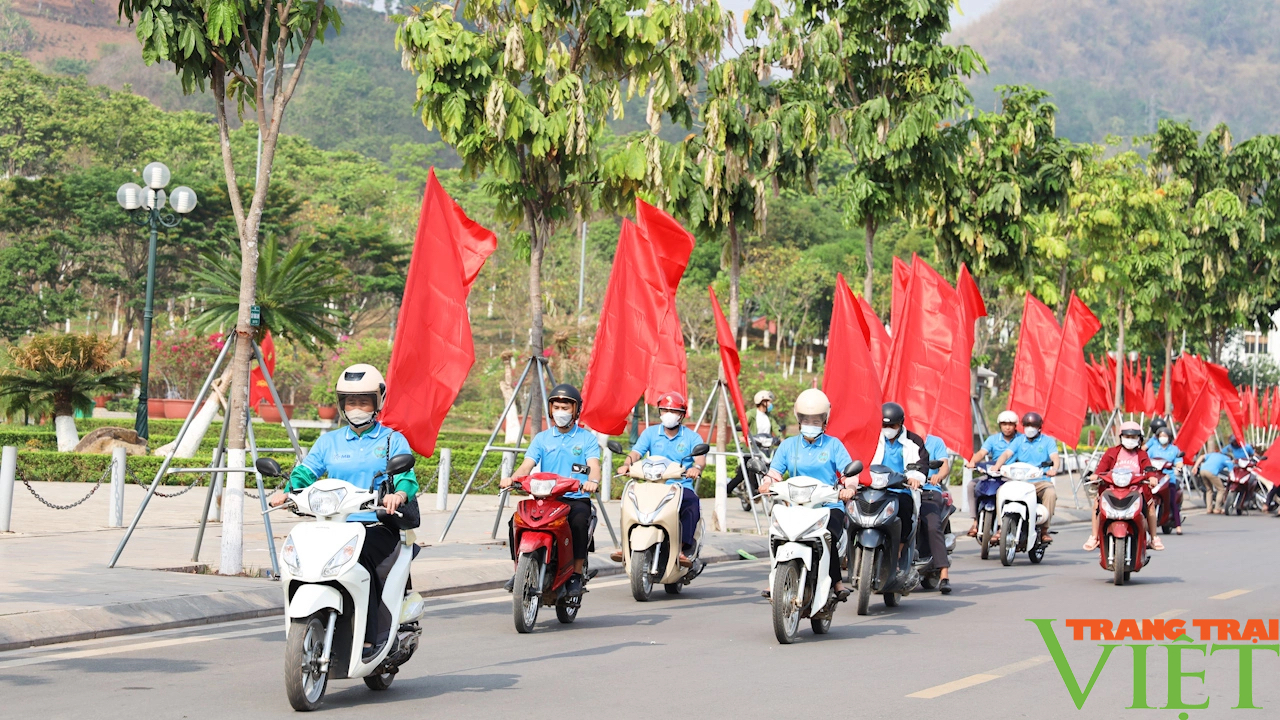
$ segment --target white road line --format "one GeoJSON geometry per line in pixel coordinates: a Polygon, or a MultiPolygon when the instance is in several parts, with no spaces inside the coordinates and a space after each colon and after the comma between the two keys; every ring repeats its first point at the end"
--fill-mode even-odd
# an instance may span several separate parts
{"type": "Polygon", "coordinates": [[[61,652],[46,653],[41,655],[0,662],[0,670],[46,663],[87,658],[113,654],[145,650],[187,644],[273,633],[283,633],[283,628],[277,624],[271,627],[259,628],[207,635],[198,635],[99,648],[61,652]]]}
{"type": "Polygon", "coordinates": [[[1050,656],[1037,656],[1022,661],[939,685],[907,695],[912,698],[931,699],[981,684],[1031,668],[1050,661],[1050,656]]]}
{"type": "Polygon", "coordinates": [[[1187,611],[1187,609],[1172,609],[1153,616],[1152,619],[1167,619],[1175,617],[1187,611]]]}
{"type": "Polygon", "coordinates": [[[1210,597],[1211,600],[1228,600],[1251,592],[1251,589],[1238,589],[1226,592],[1210,597]]]}

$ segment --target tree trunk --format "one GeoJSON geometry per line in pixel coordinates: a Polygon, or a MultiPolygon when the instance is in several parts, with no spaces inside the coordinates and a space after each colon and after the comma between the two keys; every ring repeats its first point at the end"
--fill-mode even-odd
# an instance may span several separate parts
{"type": "Polygon", "coordinates": [[[1162,381],[1162,393],[1165,399],[1165,412],[1166,416],[1171,418],[1173,411],[1171,385],[1173,332],[1172,328],[1166,329],[1165,348],[1165,369],[1162,381]]]}
{"type": "Polygon", "coordinates": [[[1115,406],[1118,412],[1123,412],[1124,405],[1123,401],[1124,397],[1122,383],[1123,376],[1122,374],[1125,362],[1125,307],[1124,292],[1121,288],[1119,296],[1118,311],[1117,360],[1115,378],[1115,406]]]}
{"type": "Polygon", "coordinates": [[[865,225],[865,233],[864,256],[866,268],[864,280],[864,297],[870,304],[873,294],[874,260],[873,253],[875,235],[877,231],[877,225],[874,220],[868,219],[865,225]]]}
{"type": "Polygon", "coordinates": [[[74,417],[72,413],[64,414],[55,414],[55,427],[58,452],[69,452],[75,448],[79,443],[77,430],[74,417]]]}
{"type": "Polygon", "coordinates": [[[546,243],[549,239],[549,227],[534,212],[531,207],[526,210],[531,230],[530,249],[529,290],[531,321],[531,354],[535,357],[541,357],[543,352],[544,338],[543,307],[541,285],[541,273],[546,243]]]}
{"type": "Polygon", "coordinates": [[[729,305],[729,322],[734,339],[738,339],[740,323],[740,282],[741,260],[741,248],[737,231],[735,218],[731,212],[728,225],[728,232],[730,240],[730,282],[729,305]]]}

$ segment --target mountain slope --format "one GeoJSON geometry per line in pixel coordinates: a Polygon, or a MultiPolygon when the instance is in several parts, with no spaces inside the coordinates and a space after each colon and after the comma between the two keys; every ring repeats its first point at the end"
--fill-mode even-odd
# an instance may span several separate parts
{"type": "Polygon", "coordinates": [[[1236,139],[1280,131],[1280,4],[1273,0],[1049,0],[1005,0],[998,7],[953,33],[952,41],[971,44],[989,61],[991,73],[971,81],[978,106],[991,109],[995,103],[994,87],[1003,84],[1031,84],[1051,91],[1060,109],[1058,132],[1075,140],[1099,140],[1107,134],[1134,135],[1149,132],[1158,118],[1189,120],[1204,130],[1219,122],[1229,123],[1236,139]]]}

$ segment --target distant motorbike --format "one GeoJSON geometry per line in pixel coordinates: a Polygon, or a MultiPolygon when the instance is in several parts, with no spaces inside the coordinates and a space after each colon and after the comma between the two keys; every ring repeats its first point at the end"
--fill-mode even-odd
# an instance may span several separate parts
{"type": "MultiPolygon", "coordinates": [[[[739,499],[743,512],[750,512],[754,501],[758,499],[757,490],[764,474],[753,464],[745,464],[743,471],[745,480],[736,487],[734,493],[739,499]]],[[[759,433],[751,436],[752,455],[763,460],[763,466],[766,471],[775,450],[777,442],[773,436],[767,433],[759,433]]]]}
{"type": "Polygon", "coordinates": [[[1039,467],[1026,463],[1011,463],[1000,468],[1005,481],[997,491],[997,514],[1000,519],[1000,558],[1003,566],[1011,566],[1018,552],[1027,552],[1029,560],[1035,565],[1041,562],[1049,543],[1043,542],[1037,529],[1049,520],[1047,508],[1038,502],[1034,483],[1045,477],[1044,470],[1049,464],[1039,467]]]}
{"type": "Polygon", "coordinates": [[[973,480],[975,484],[975,500],[978,511],[979,531],[977,538],[980,545],[980,559],[988,559],[990,549],[995,532],[997,513],[998,491],[1005,481],[1003,476],[991,473],[992,461],[977,465],[978,476],[973,480]]]}
{"type": "Polygon", "coordinates": [[[1223,512],[1229,516],[1233,511],[1239,516],[1250,510],[1262,509],[1266,507],[1266,494],[1256,474],[1257,463],[1267,458],[1242,458],[1236,459],[1226,480],[1227,486],[1227,495],[1223,512]]]}
{"type": "Polygon", "coordinates": [[[1128,582],[1132,572],[1138,572],[1148,564],[1150,557],[1147,541],[1146,512],[1140,485],[1157,470],[1148,467],[1145,474],[1136,474],[1122,469],[1097,474],[1098,492],[1098,511],[1100,515],[1100,566],[1114,573],[1114,586],[1121,586],[1128,582]]]}
{"type": "MultiPolygon", "coordinates": [[[[1172,463],[1164,460],[1152,460],[1152,467],[1160,473],[1159,480],[1152,490],[1153,500],[1156,504],[1157,510],[1157,523],[1163,534],[1169,535],[1174,529],[1173,516],[1173,498],[1176,485],[1176,476],[1172,474],[1171,469],[1172,463]]],[[[1182,496],[1178,495],[1179,508],[1182,496]]]]}

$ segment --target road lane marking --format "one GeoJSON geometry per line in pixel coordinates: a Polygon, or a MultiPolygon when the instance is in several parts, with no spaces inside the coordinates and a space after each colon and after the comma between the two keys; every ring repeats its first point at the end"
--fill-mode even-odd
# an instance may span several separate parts
{"type": "Polygon", "coordinates": [[[1187,609],[1172,609],[1156,615],[1151,619],[1169,619],[1177,616],[1187,611],[1187,609]]]}
{"type": "Polygon", "coordinates": [[[1037,656],[1022,661],[939,685],[907,695],[912,698],[931,699],[1001,678],[1046,663],[1052,659],[1048,656],[1037,656]]]}
{"type": "Polygon", "coordinates": [[[146,650],[195,643],[273,633],[283,633],[283,628],[278,625],[268,627],[213,634],[174,638],[100,648],[52,653],[0,662],[0,670],[46,663],[95,657],[112,654],[146,650]]]}
{"type": "Polygon", "coordinates": [[[1212,596],[1208,599],[1215,600],[1228,600],[1251,592],[1251,589],[1237,589],[1231,591],[1212,596]]]}

